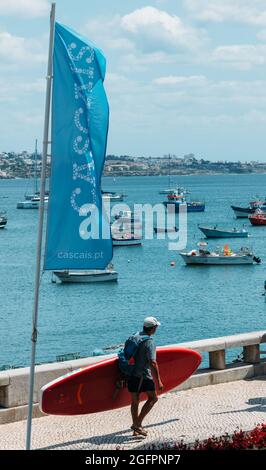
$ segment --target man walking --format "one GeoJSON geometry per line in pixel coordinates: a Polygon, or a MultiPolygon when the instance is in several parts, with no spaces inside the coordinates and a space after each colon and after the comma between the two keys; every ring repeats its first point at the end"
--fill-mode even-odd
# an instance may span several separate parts
{"type": "Polygon", "coordinates": [[[155,384],[153,377],[154,376],[158,384],[159,391],[163,391],[163,385],[161,381],[158,365],[156,361],[156,348],[153,339],[150,337],[155,334],[160,322],[154,317],[148,317],[144,319],[143,329],[144,330],[137,334],[139,342],[138,348],[134,356],[134,366],[133,371],[128,380],[128,390],[131,394],[131,411],[133,423],[131,427],[135,434],[147,436],[147,431],[143,429],[142,424],[143,420],[153,407],[158,400],[155,384]],[[145,392],[148,398],[139,414],[140,392],[145,392]]]}

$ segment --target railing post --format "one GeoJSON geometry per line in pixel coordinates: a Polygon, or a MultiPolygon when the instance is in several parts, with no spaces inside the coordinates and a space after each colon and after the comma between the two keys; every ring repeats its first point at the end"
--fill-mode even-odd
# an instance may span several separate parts
{"type": "Polygon", "coordinates": [[[226,368],[225,357],[225,350],[217,350],[219,351],[215,351],[209,352],[209,360],[210,368],[213,369],[219,370],[223,370],[226,368]]]}
{"type": "Polygon", "coordinates": [[[258,344],[253,345],[243,346],[244,362],[247,363],[253,364],[261,362],[260,361],[260,347],[261,346],[258,344]]]}

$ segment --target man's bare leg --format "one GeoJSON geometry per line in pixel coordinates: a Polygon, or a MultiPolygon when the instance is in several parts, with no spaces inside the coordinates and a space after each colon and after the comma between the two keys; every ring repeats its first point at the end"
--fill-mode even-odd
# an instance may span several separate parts
{"type": "Polygon", "coordinates": [[[139,420],[138,411],[140,399],[139,398],[139,393],[131,393],[131,412],[133,424],[133,426],[139,426],[139,420]]]}
{"type": "Polygon", "coordinates": [[[141,427],[142,425],[142,421],[151,410],[158,400],[158,398],[155,390],[151,392],[146,392],[148,399],[143,406],[139,416],[138,417],[138,426],[141,427]]]}

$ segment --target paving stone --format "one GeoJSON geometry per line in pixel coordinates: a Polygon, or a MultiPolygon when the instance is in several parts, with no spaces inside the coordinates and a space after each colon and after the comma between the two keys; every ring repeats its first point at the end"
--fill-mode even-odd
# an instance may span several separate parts
{"type": "MultiPolygon", "coordinates": [[[[253,379],[208,386],[179,392],[169,393],[161,397],[143,424],[149,433],[147,438],[133,437],[130,428],[131,420],[129,407],[107,412],[73,417],[51,416],[33,419],[32,436],[32,449],[80,449],[84,450],[97,449],[143,449],[158,445],[158,443],[179,441],[192,442],[198,439],[204,439],[214,435],[232,434],[237,428],[248,430],[265,421],[266,401],[266,376],[253,379]]],[[[26,420],[8,424],[0,425],[0,449],[25,449],[26,431],[26,420]]]]}

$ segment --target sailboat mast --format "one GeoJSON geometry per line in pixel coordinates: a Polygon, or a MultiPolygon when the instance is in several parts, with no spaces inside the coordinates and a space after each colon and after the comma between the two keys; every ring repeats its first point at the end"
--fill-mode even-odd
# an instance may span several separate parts
{"type": "Polygon", "coordinates": [[[34,166],[34,193],[35,195],[38,191],[38,187],[37,174],[37,144],[38,142],[36,138],[35,143],[35,149],[34,166]]]}
{"type": "Polygon", "coordinates": [[[171,156],[172,155],[168,154],[168,160],[169,158],[168,163],[168,188],[170,188],[171,184],[170,169],[170,162],[171,156]]]}

